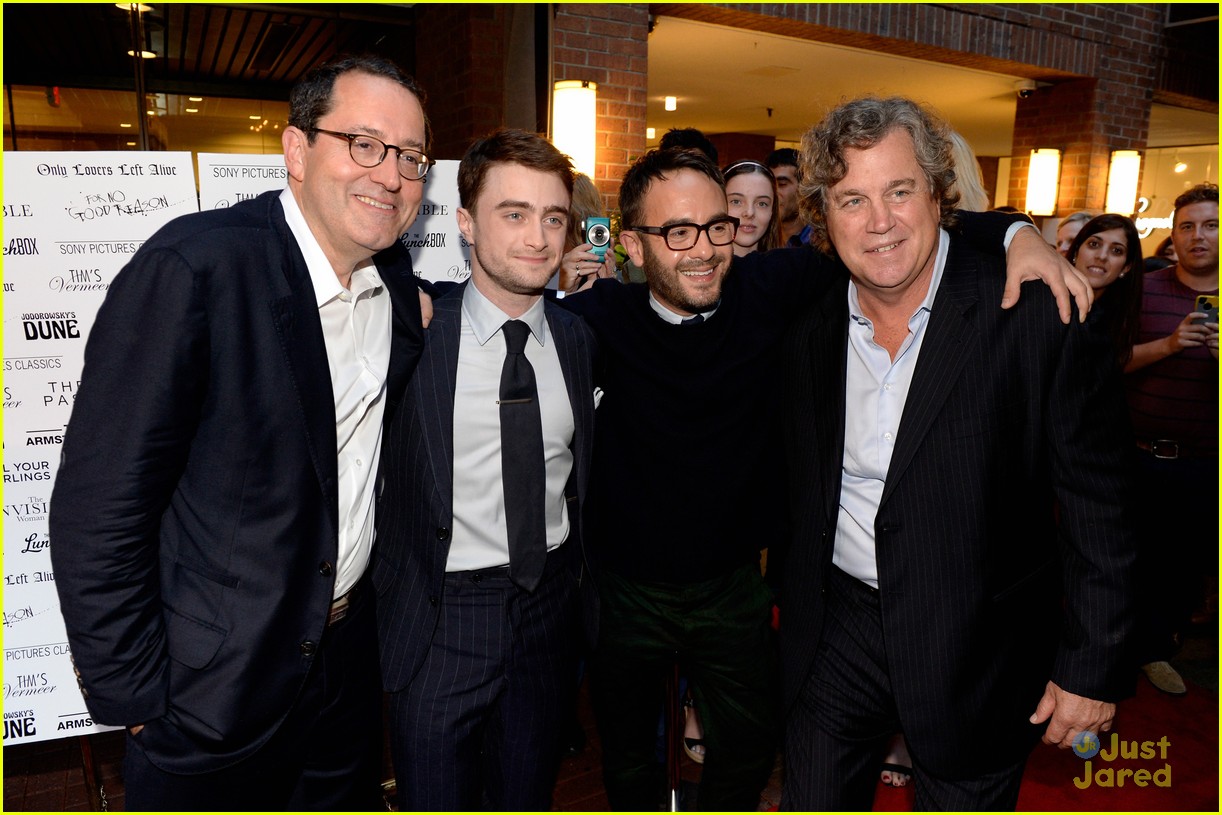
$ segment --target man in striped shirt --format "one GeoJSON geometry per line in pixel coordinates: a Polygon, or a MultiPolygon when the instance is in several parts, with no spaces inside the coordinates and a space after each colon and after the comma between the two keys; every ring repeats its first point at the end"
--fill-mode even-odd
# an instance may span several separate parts
{"type": "Polygon", "coordinates": [[[1187,693],[1183,680],[1167,660],[1175,649],[1180,632],[1205,597],[1204,577],[1217,575],[1216,525],[1218,485],[1218,331],[1216,301],[1218,290],[1218,187],[1203,183],[1183,193],[1175,202],[1172,236],[1178,259],[1176,265],[1145,275],[1139,339],[1126,370],[1128,398],[1140,462],[1143,565],[1139,572],[1147,583],[1142,589],[1136,654],[1143,672],[1160,691],[1176,695],[1187,693]],[[1214,308],[1207,316],[1198,304],[1199,296],[1214,295],[1214,308]]]}

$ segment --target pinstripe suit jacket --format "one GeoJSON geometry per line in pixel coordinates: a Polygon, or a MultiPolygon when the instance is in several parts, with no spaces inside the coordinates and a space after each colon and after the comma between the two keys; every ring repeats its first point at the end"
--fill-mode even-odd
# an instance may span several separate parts
{"type": "MultiPolygon", "coordinates": [[[[1122,645],[1131,630],[1131,576],[1135,545],[1127,515],[1129,434],[1122,393],[1107,339],[1087,325],[1062,326],[1044,285],[1028,285],[1018,306],[1006,312],[998,308],[1004,283],[1001,259],[983,256],[954,239],[909,391],[875,525],[883,633],[890,678],[904,731],[931,771],[954,777],[1012,763],[1037,731],[1027,722],[1048,680],[1088,698],[1114,700],[1125,692],[1122,645]]],[[[785,342],[785,424],[794,534],[786,570],[781,629],[786,709],[792,704],[809,673],[823,626],[823,595],[831,563],[838,514],[844,444],[848,272],[839,265],[840,279],[795,324],[785,342]]]]}
{"type": "MultiPolygon", "coordinates": [[[[374,555],[373,581],[378,594],[378,624],[384,685],[388,691],[401,691],[421,667],[437,624],[453,519],[453,414],[459,350],[463,285],[434,303],[434,317],[426,332],[425,349],[415,374],[387,426],[382,462],[384,478],[377,508],[378,535],[374,555]]],[[[575,421],[573,443],[574,467],[567,490],[571,524],[568,545],[582,549],[581,512],[587,489],[593,439],[593,362],[596,350],[593,334],[580,318],[546,301],[545,314],[558,354],[575,421]]],[[[585,555],[573,559],[579,574],[587,633],[596,621],[596,598],[585,555]]]]}

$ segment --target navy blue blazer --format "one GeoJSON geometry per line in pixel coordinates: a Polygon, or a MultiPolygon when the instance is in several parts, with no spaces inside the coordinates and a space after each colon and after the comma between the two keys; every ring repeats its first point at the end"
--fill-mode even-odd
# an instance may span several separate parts
{"type": "MultiPolygon", "coordinates": [[[[230,208],[185,216],[166,225],[139,250],[111,285],[88,339],[84,368],[50,505],[51,554],[68,635],[88,708],[98,723],[146,726],[139,739],[154,764],[174,772],[202,772],[230,764],[266,742],[288,711],[306,676],[329,614],[338,544],[337,449],[334,399],[315,293],[305,261],[286,223],[276,190],[230,208]]],[[[388,395],[404,387],[424,344],[419,305],[410,258],[398,243],[375,258],[392,302],[393,323],[388,395]]]]}
{"type": "MultiPolygon", "coordinates": [[[[1111,342],[1089,325],[1061,325],[1049,290],[1040,282],[1024,286],[1021,302],[1008,312],[999,308],[1004,280],[1001,258],[986,257],[954,238],[913,377],[875,524],[883,633],[893,692],[904,732],[929,769],[950,778],[998,768],[1019,760],[1038,731],[1027,722],[1050,678],[1069,692],[1115,702],[1128,685],[1123,645],[1132,628],[1132,576],[1135,542],[1128,514],[1131,436],[1111,342]]],[[[789,709],[806,679],[819,647],[839,509],[844,443],[848,273],[839,263],[836,281],[793,326],[785,342],[783,403],[793,535],[785,567],[780,631],[785,705],[789,709]]]]}
{"type": "MultiPolygon", "coordinates": [[[[382,458],[384,478],[377,510],[378,535],[375,550],[373,578],[378,595],[378,622],[384,685],[389,692],[403,689],[422,666],[438,620],[453,519],[453,412],[457,372],[464,283],[434,304],[434,315],[427,331],[424,354],[393,420],[388,423],[382,458]]],[[[593,637],[597,618],[596,595],[582,541],[581,509],[586,499],[593,441],[595,338],[582,319],[546,300],[545,315],[556,347],[575,420],[573,443],[574,471],[569,481],[570,537],[566,546],[580,549],[581,557],[571,558],[581,582],[583,619],[588,639],[593,637]]]]}

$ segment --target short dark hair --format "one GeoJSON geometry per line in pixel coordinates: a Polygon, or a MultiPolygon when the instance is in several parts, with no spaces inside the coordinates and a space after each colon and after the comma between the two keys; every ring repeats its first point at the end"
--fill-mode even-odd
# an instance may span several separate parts
{"type": "Polygon", "coordinates": [[[518,129],[501,128],[478,140],[469,147],[460,163],[457,177],[461,206],[467,209],[472,208],[483,188],[487,173],[490,167],[496,164],[517,164],[527,168],[557,175],[564,185],[567,195],[572,196],[574,171],[570,158],[541,136],[518,129]]]}
{"type": "MultiPolygon", "coordinates": [[[[303,131],[307,136],[308,142],[312,144],[316,136],[314,129],[320,119],[332,109],[334,83],[343,74],[355,71],[386,78],[397,83],[414,95],[424,111],[426,100],[426,94],[409,74],[390,59],[375,54],[341,54],[313,68],[295,84],[290,93],[289,106],[289,124],[303,131]]],[[[425,112],[425,139],[424,152],[428,152],[431,133],[427,112],[425,112]]]]}
{"type": "Polygon", "coordinates": [[[659,149],[695,149],[701,151],[710,158],[715,165],[719,163],[718,150],[701,130],[689,127],[680,129],[673,128],[663,135],[659,142],[659,149]]]}
{"type": "Polygon", "coordinates": [[[920,105],[904,97],[877,98],[871,95],[838,106],[803,136],[800,168],[802,179],[799,183],[799,203],[802,216],[812,227],[811,244],[825,251],[831,251],[826,219],[828,192],[849,172],[845,154],[848,148],[869,149],[897,129],[902,129],[911,136],[917,163],[922,169],[931,194],[940,207],[942,227],[952,226],[958,197],[951,144],[947,125],[920,105]]]}
{"type": "Polygon", "coordinates": [[[800,168],[800,161],[798,151],[793,148],[778,148],[769,154],[764,163],[771,169],[775,169],[780,166],[792,166],[796,168],[800,168]]]}
{"type": "Polygon", "coordinates": [[[691,149],[672,149],[653,149],[638,158],[625,174],[621,183],[619,194],[622,228],[626,230],[642,225],[641,220],[644,216],[644,199],[650,185],[655,181],[663,180],[667,174],[687,169],[702,173],[724,188],[722,176],[716,164],[702,151],[691,149]]]}
{"type": "Polygon", "coordinates": [[[1175,199],[1173,214],[1173,226],[1175,222],[1175,218],[1181,208],[1203,202],[1212,202],[1217,204],[1219,200],[1218,185],[1206,182],[1197,185],[1187,190],[1175,199]]]}
{"type": "Polygon", "coordinates": [[[1142,304],[1142,282],[1144,267],[1140,236],[1133,220],[1120,214],[1109,213],[1092,218],[1084,225],[1071,244],[1066,256],[1071,264],[1075,264],[1077,255],[1081,248],[1090,237],[1105,231],[1121,229],[1125,237],[1127,271],[1124,277],[1111,283],[1102,295],[1109,305],[1100,312],[1114,343],[1118,363],[1122,369],[1131,357],[1133,347],[1137,340],[1142,304]]]}

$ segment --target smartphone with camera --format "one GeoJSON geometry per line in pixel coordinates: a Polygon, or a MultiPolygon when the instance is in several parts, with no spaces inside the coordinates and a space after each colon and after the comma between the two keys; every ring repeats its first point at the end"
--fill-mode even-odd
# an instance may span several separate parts
{"type": "Polygon", "coordinates": [[[599,257],[600,262],[604,260],[610,243],[611,234],[610,225],[610,219],[606,217],[590,217],[585,219],[582,224],[582,231],[586,243],[590,243],[592,247],[590,251],[599,257]]]}
{"type": "Polygon", "coordinates": [[[1207,323],[1218,323],[1219,295],[1197,295],[1194,311],[1204,313],[1206,317],[1199,317],[1192,320],[1193,324],[1201,325],[1207,323]]]}

